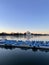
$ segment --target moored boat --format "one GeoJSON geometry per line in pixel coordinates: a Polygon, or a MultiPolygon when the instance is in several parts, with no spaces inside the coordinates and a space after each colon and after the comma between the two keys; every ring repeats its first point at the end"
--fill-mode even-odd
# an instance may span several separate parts
{"type": "Polygon", "coordinates": [[[49,41],[31,41],[25,40],[27,41],[17,40],[19,41],[13,40],[8,40],[6,39],[2,40],[1,38],[0,43],[0,45],[5,46],[11,46],[20,47],[24,47],[35,48],[33,47],[38,48],[42,48],[49,49],[49,41]]]}

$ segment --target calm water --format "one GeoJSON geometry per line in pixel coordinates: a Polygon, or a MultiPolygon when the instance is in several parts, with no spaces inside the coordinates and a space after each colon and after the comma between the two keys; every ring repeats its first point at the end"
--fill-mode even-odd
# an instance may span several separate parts
{"type": "MultiPolygon", "coordinates": [[[[0,48],[0,65],[49,65],[49,50],[39,49],[34,49],[20,48],[0,48]]],[[[33,35],[31,38],[21,37],[14,37],[10,36],[12,37],[6,36],[7,37],[3,36],[0,36],[0,39],[7,39],[20,40],[29,40],[27,39],[32,40],[40,40],[49,41],[49,36],[41,36],[37,37],[39,36],[35,37],[33,35]]]]}

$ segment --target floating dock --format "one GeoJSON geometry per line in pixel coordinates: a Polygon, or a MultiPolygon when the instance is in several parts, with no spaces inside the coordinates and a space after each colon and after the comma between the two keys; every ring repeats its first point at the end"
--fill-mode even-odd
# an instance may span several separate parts
{"type": "Polygon", "coordinates": [[[11,46],[15,47],[19,47],[20,49],[20,47],[25,48],[40,48],[38,49],[42,48],[49,49],[49,41],[33,41],[25,40],[27,41],[17,40],[19,41],[14,40],[10,40],[4,39],[5,40],[1,39],[0,42],[0,46],[10,46],[11,48],[11,46]]]}

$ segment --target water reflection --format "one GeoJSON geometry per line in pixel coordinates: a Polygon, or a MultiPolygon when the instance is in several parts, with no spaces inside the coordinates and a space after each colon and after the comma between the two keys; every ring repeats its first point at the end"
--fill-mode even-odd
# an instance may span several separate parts
{"type": "Polygon", "coordinates": [[[13,40],[24,40],[22,41],[27,40],[33,40],[37,41],[35,40],[40,41],[49,41],[49,36],[36,36],[30,35],[32,36],[0,36],[0,39],[6,39],[10,40],[8,39],[13,40]]]}
{"type": "MultiPolygon", "coordinates": [[[[30,49],[30,48],[25,48],[21,47],[23,48],[11,47],[13,46],[9,47],[5,46],[3,47],[1,46],[0,48],[3,49],[9,50],[7,49],[12,50],[16,49],[25,50],[26,51],[30,49]]],[[[41,49],[33,48],[31,49],[33,53],[34,52],[38,52],[37,51],[45,52],[49,52],[49,49],[41,49]]]]}

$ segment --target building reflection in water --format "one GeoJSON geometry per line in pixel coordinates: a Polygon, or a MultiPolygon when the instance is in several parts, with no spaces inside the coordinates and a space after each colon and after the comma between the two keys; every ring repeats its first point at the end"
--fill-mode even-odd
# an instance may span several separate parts
{"type": "Polygon", "coordinates": [[[28,30],[26,33],[26,36],[27,40],[30,40],[31,36],[31,34],[28,30]]]}

